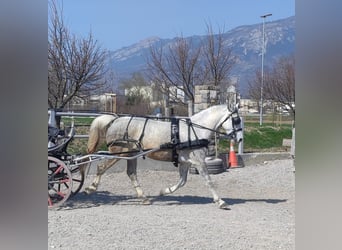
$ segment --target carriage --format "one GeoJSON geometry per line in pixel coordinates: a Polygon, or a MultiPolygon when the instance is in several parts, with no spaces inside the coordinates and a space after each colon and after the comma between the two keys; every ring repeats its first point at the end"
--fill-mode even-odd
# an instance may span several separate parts
{"type": "Polygon", "coordinates": [[[237,107],[230,109],[225,105],[217,105],[201,112],[189,118],[179,117],[160,118],[156,117],[140,117],[128,115],[120,116],[115,114],[99,116],[92,123],[89,135],[87,155],[70,155],[66,149],[75,136],[75,128],[74,124],[64,130],[60,130],[53,126],[48,126],[48,208],[61,206],[69,197],[78,193],[84,184],[85,172],[85,166],[95,161],[106,161],[105,165],[97,168],[97,175],[92,184],[85,190],[88,194],[96,190],[102,174],[119,160],[127,160],[127,173],[139,197],[143,198],[143,202],[148,203],[148,198],[144,195],[137,179],[136,171],[137,163],[137,158],[146,156],[156,160],[173,162],[178,169],[180,177],[178,183],[161,191],[161,195],[169,194],[174,192],[186,183],[189,166],[195,166],[212,193],[215,201],[221,209],[226,206],[225,202],[218,196],[211,182],[205,162],[206,149],[214,133],[221,133],[217,128],[222,127],[225,131],[224,135],[237,141],[243,140],[240,134],[242,129],[237,107]],[[107,140],[108,151],[96,151],[96,147],[99,143],[101,135],[107,140]]]}
{"type": "Polygon", "coordinates": [[[73,155],[67,152],[67,148],[69,144],[74,138],[76,132],[73,123],[72,127],[61,130],[53,126],[48,125],[48,207],[51,208],[57,207],[63,204],[68,198],[77,194],[81,189],[84,183],[85,175],[81,173],[79,166],[96,161],[99,161],[104,159],[115,158],[129,160],[136,159],[147,154],[159,150],[155,149],[144,150],[133,156],[120,156],[104,151],[100,151],[94,154],[80,155],[73,155]]]}
{"type": "Polygon", "coordinates": [[[81,189],[84,182],[84,176],[81,175],[78,166],[74,164],[74,160],[75,156],[68,153],[67,148],[69,144],[73,139],[75,134],[75,128],[76,127],[72,126],[69,131],[65,130],[60,130],[57,128],[49,125],[48,128],[48,207],[50,208],[59,206],[65,202],[71,195],[74,195],[81,189]]]}

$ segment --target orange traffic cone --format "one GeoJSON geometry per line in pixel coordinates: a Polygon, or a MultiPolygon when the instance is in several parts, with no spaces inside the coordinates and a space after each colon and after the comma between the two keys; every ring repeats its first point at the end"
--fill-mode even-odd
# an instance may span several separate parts
{"type": "Polygon", "coordinates": [[[229,168],[234,168],[239,167],[238,164],[238,162],[236,154],[234,150],[234,140],[231,140],[230,143],[229,162],[228,160],[229,164],[229,168]]]}

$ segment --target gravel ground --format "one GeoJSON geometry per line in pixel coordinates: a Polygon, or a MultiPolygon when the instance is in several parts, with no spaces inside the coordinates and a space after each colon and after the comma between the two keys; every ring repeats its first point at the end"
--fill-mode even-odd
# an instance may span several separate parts
{"type": "MultiPolygon", "coordinates": [[[[125,172],[111,172],[103,176],[101,184],[97,192],[91,195],[80,193],[68,200],[63,207],[49,210],[48,215],[48,249],[181,249],[295,249],[295,173],[292,159],[265,162],[260,164],[231,169],[226,172],[211,176],[219,194],[230,206],[230,210],[220,210],[212,201],[212,196],[201,177],[195,174],[189,174],[188,181],[186,185],[171,195],[162,197],[158,196],[160,188],[177,183],[178,177],[178,171],[158,171],[154,169],[138,169],[138,178],[147,195],[153,198],[153,205],[141,205],[135,197],[135,193],[125,172]]],[[[88,176],[84,188],[92,181],[93,176],[88,176]]]]}

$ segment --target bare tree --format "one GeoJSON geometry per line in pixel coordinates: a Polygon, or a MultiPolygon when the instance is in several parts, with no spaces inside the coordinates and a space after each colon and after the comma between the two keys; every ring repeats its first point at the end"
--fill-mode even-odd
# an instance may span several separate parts
{"type": "Polygon", "coordinates": [[[295,116],[295,106],[293,105],[295,102],[295,60],[293,55],[288,57],[281,57],[275,64],[268,77],[265,82],[264,93],[265,91],[265,98],[269,99],[282,105],[283,109],[288,111],[295,116]]]}
{"type": "MultiPolygon", "coordinates": [[[[295,105],[294,107],[295,99],[295,59],[293,55],[290,56],[279,58],[273,65],[272,69],[267,69],[264,73],[263,94],[265,99],[272,101],[281,105],[283,109],[289,111],[295,117],[295,105]]],[[[260,100],[261,78],[261,74],[259,70],[255,73],[255,78],[249,82],[249,93],[250,97],[256,100],[260,100]]]]}
{"type": "Polygon", "coordinates": [[[200,81],[199,72],[201,72],[200,67],[199,60],[201,48],[193,45],[191,40],[180,37],[174,46],[169,46],[165,52],[163,46],[157,47],[150,47],[150,56],[147,62],[149,72],[149,76],[153,83],[155,83],[157,88],[173,102],[183,104],[185,105],[187,100],[189,103],[189,115],[191,116],[193,112],[194,92],[194,85],[200,81]],[[179,91],[184,94],[185,99],[179,98],[179,91]]]}
{"type": "Polygon", "coordinates": [[[210,84],[217,87],[223,94],[223,89],[228,87],[229,83],[229,76],[232,68],[236,62],[235,58],[232,54],[231,48],[226,45],[222,30],[218,34],[214,34],[211,25],[207,24],[207,36],[202,40],[200,45],[195,45],[192,40],[181,37],[174,46],[170,46],[165,50],[164,46],[157,47],[151,47],[150,52],[150,57],[147,62],[151,81],[155,83],[159,90],[166,95],[166,102],[170,101],[176,103],[186,104],[184,100],[188,102],[188,115],[191,116],[193,112],[193,106],[195,94],[195,85],[210,84]],[[179,90],[184,94],[185,98],[181,100],[178,96],[179,92],[173,90],[179,90]]]}
{"type": "Polygon", "coordinates": [[[121,80],[119,83],[119,88],[125,92],[125,98],[121,102],[122,106],[119,107],[119,111],[123,113],[128,113],[138,115],[144,115],[151,114],[152,90],[142,74],[138,72],[132,74],[131,78],[121,80]]]}
{"type": "MultiPolygon", "coordinates": [[[[261,98],[261,72],[260,70],[256,70],[253,78],[249,79],[248,84],[248,93],[249,97],[257,102],[258,110],[260,109],[260,102],[259,102],[261,98]]],[[[264,78],[266,74],[264,71],[264,78]]]]}
{"type": "Polygon", "coordinates": [[[224,91],[223,89],[228,87],[229,83],[229,76],[232,69],[236,62],[236,58],[237,57],[233,56],[231,48],[225,45],[224,35],[223,37],[224,32],[220,28],[218,33],[214,34],[211,24],[207,24],[207,35],[204,40],[203,49],[202,53],[203,53],[205,64],[205,71],[207,82],[211,83],[212,85],[220,87],[222,93],[224,91]]]}
{"type": "Polygon", "coordinates": [[[59,109],[63,109],[74,97],[78,97],[82,98],[96,91],[98,92],[102,90],[106,87],[106,83],[104,79],[105,69],[104,65],[105,61],[106,53],[98,44],[94,39],[91,33],[85,38],[78,38],[70,33],[63,20],[61,7],[57,6],[56,1],[49,1],[49,8],[48,44],[48,102],[49,108],[59,109]]]}

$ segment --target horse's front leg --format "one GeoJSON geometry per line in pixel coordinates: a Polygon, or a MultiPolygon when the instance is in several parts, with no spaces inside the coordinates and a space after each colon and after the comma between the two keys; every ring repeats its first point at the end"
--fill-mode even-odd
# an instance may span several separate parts
{"type": "Polygon", "coordinates": [[[160,191],[160,195],[165,195],[170,194],[174,192],[181,187],[184,186],[187,181],[188,170],[190,165],[187,163],[183,162],[179,164],[179,173],[180,177],[178,183],[170,187],[167,187],[163,189],[160,191]]]}
{"type": "Polygon", "coordinates": [[[207,167],[205,163],[206,151],[205,147],[200,149],[197,149],[190,152],[189,156],[189,160],[193,166],[197,169],[199,173],[205,181],[206,184],[211,192],[213,196],[213,199],[216,204],[218,204],[219,208],[224,209],[228,209],[228,205],[219,197],[215,189],[212,181],[209,175],[207,167]]]}
{"type": "Polygon", "coordinates": [[[137,166],[137,159],[132,159],[134,160],[127,160],[127,168],[126,172],[131,181],[131,182],[137,193],[137,197],[140,198],[142,198],[142,204],[147,205],[151,204],[150,200],[146,197],[138,181],[137,176],[137,170],[136,172],[137,166]]]}
{"type": "Polygon", "coordinates": [[[228,209],[228,204],[225,203],[218,195],[215,189],[212,181],[208,172],[207,166],[206,165],[203,158],[203,161],[195,161],[193,164],[193,166],[197,169],[199,173],[205,181],[206,184],[211,192],[213,196],[213,199],[216,204],[218,204],[219,208],[224,209],[228,209]]]}

